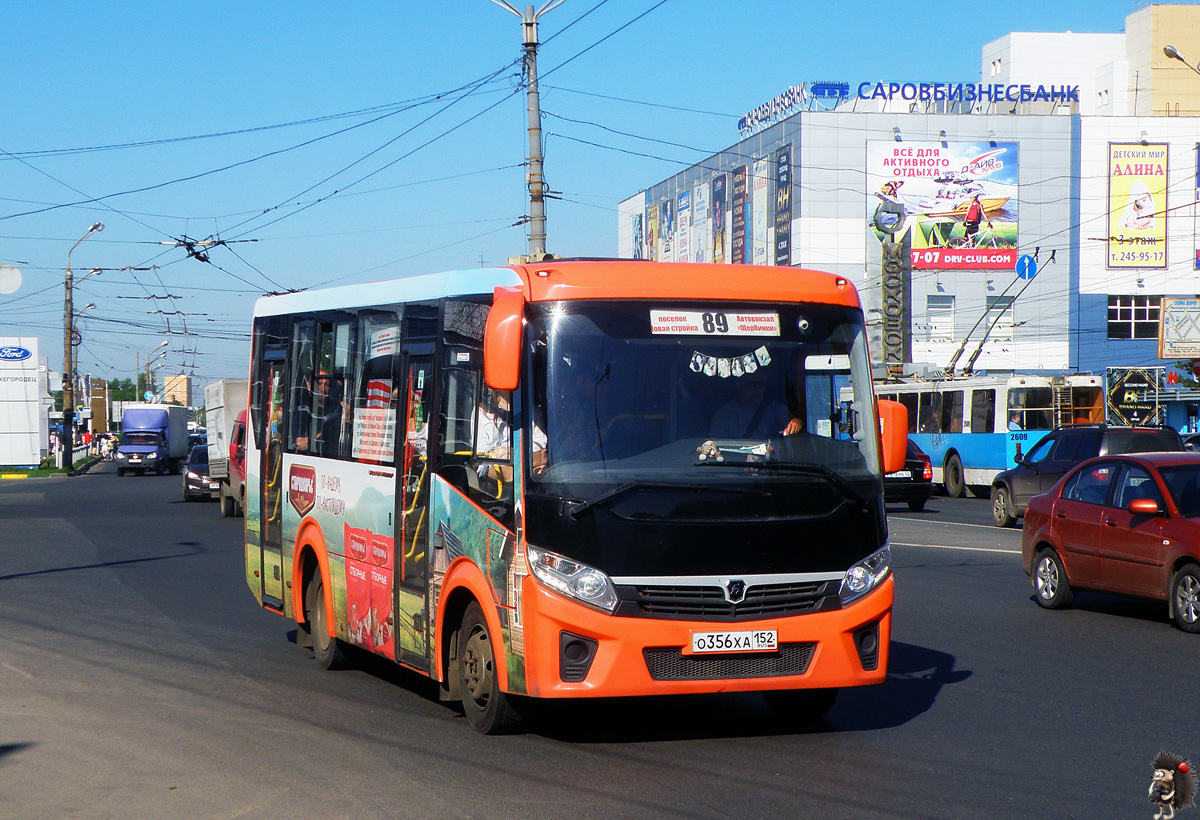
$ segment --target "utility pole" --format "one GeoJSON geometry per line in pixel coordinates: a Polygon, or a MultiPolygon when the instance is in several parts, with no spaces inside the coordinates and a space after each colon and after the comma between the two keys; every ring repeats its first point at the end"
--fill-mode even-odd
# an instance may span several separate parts
{"type": "Polygon", "coordinates": [[[533,5],[525,6],[524,12],[519,11],[506,0],[492,0],[492,2],[521,18],[524,50],[524,67],[527,89],[528,136],[527,179],[530,199],[529,228],[528,238],[530,255],[534,261],[540,261],[546,254],[546,236],[544,203],[546,191],[543,175],[542,141],[540,123],[540,98],[537,79],[538,19],[544,14],[561,4],[566,0],[550,0],[537,11],[533,5]]]}
{"type": "Polygon", "coordinates": [[[103,223],[95,222],[81,238],[68,251],[65,275],[64,324],[63,418],[62,440],[64,445],[64,456],[63,463],[68,471],[73,468],[75,380],[73,353],[75,342],[75,314],[73,306],[73,289],[74,283],[71,265],[71,254],[77,246],[94,233],[104,229],[103,223]]]}

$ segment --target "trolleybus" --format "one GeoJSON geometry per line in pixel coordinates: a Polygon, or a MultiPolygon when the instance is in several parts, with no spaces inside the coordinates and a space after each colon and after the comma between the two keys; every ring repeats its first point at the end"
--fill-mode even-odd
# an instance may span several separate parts
{"type": "Polygon", "coordinates": [[[842,277],[799,269],[624,262],[551,261],[540,264],[454,272],[261,298],[254,311],[246,493],[246,578],[261,606],[297,621],[300,639],[326,667],[343,663],[353,645],[436,679],[445,700],[460,701],[472,727],[487,734],[511,729],[527,699],[759,691],[781,712],[814,715],[829,709],[838,688],[881,683],[887,668],[893,592],[881,475],[904,464],[904,407],[874,399],[862,309],[854,286],[842,277]]]}
{"type": "Polygon", "coordinates": [[[1104,422],[1104,377],[1093,375],[1017,375],[1007,376],[971,376],[919,382],[882,383],[877,386],[880,397],[901,402],[908,410],[908,435],[933,461],[933,482],[942,484],[951,497],[962,497],[968,488],[977,497],[988,498],[994,475],[1015,465],[1016,456],[1026,451],[1049,431],[1064,424],[1104,422]]]}

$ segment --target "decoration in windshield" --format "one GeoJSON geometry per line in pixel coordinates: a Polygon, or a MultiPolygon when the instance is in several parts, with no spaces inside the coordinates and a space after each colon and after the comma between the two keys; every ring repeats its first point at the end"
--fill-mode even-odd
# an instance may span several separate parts
{"type": "Polygon", "coordinates": [[[769,312],[650,310],[650,328],[652,334],[661,335],[746,336],[780,336],[780,322],[778,313],[769,312]]]}
{"type": "Polygon", "coordinates": [[[707,376],[718,376],[722,378],[737,377],[755,373],[761,366],[765,367],[771,363],[771,359],[768,349],[764,346],[752,352],[744,355],[728,358],[716,358],[697,351],[693,351],[689,367],[693,372],[702,373],[707,376]]]}

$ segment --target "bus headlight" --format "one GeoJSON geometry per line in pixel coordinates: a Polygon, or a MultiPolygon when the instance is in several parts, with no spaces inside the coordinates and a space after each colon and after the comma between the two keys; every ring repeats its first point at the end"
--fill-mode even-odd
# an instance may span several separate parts
{"type": "Polygon", "coordinates": [[[886,545],[884,547],[851,567],[847,572],[839,591],[839,597],[844,605],[866,594],[881,584],[890,573],[890,547],[886,545]]]}
{"type": "Polygon", "coordinates": [[[543,584],[577,601],[603,610],[610,613],[614,611],[619,601],[610,578],[599,570],[549,551],[527,546],[528,559],[534,575],[543,584]]]}

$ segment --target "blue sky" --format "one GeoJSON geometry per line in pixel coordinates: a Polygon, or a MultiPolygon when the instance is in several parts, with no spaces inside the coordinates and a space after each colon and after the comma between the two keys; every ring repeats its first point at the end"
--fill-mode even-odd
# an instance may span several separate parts
{"type": "MultiPolygon", "coordinates": [[[[37,336],[53,370],[62,365],[63,281],[68,251],[96,220],[106,227],[76,248],[70,259],[77,276],[102,268],[76,288],[75,306],[97,305],[81,317],[80,371],[101,378],[132,377],[137,358],[169,339],[162,376],[188,371],[203,381],[246,374],[252,301],[264,291],[383,279],[424,272],[502,263],[526,250],[525,228],[513,225],[527,212],[525,98],[516,88],[521,42],[519,20],[486,0],[450,0],[438,3],[201,3],[41,4],[16,0],[0,8],[8,70],[0,122],[0,261],[21,271],[20,289],[0,296],[0,336],[37,336]],[[223,239],[203,263],[164,241],[223,239]]],[[[1119,32],[1134,4],[1105,0],[1087,4],[906,2],[711,2],[704,0],[569,0],[542,17],[540,64],[547,183],[563,198],[547,203],[547,249],[562,256],[616,255],[617,202],[738,141],[737,117],[795,84],[813,80],[978,82],[982,45],[1012,31],[1119,32]]]]}

